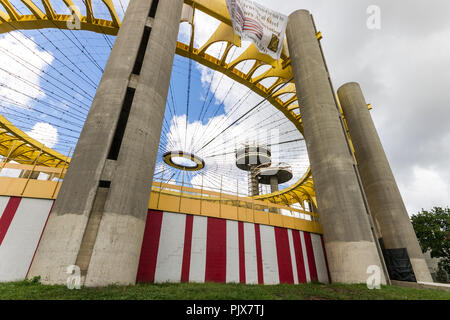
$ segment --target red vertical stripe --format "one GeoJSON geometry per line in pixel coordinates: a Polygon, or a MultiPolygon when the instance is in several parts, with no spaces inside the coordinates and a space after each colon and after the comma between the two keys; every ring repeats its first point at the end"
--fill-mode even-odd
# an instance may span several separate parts
{"type": "Polygon", "coordinates": [[[259,224],[255,224],[255,239],[256,245],[257,265],[258,281],[259,285],[264,283],[263,271],[262,258],[261,241],[260,232],[260,228],[259,224]]]}
{"type": "Polygon", "coordinates": [[[245,262],[245,254],[244,233],[244,226],[243,222],[238,222],[238,230],[239,250],[239,275],[240,283],[246,283],[245,262]]]}
{"type": "Polygon", "coordinates": [[[284,228],[274,227],[275,235],[277,255],[278,266],[280,283],[284,283],[293,284],[294,282],[292,264],[289,242],[288,234],[288,230],[284,228]]]}
{"type": "Polygon", "coordinates": [[[296,230],[292,230],[294,249],[296,261],[298,278],[299,283],[306,283],[307,281],[306,277],[306,273],[301,242],[300,231],[296,230]]]}
{"type": "Polygon", "coordinates": [[[21,199],[22,198],[16,197],[10,197],[7,204],[6,208],[4,210],[3,214],[0,219],[0,245],[1,245],[6,234],[9,228],[13,218],[20,203],[21,199]]]}
{"type": "Polygon", "coordinates": [[[327,257],[326,250],[324,243],[323,237],[324,236],[320,235],[323,251],[324,256],[327,270],[328,280],[330,282],[331,282],[331,278],[329,269],[327,257]]]}
{"type": "Polygon", "coordinates": [[[208,217],[207,228],[206,260],[205,273],[205,282],[226,282],[226,220],[216,218],[208,217]]]}
{"type": "Polygon", "coordinates": [[[184,246],[181,277],[181,282],[188,282],[189,280],[190,265],[191,255],[192,233],[193,227],[193,216],[191,215],[186,215],[186,222],[185,231],[184,246]]]}
{"type": "Polygon", "coordinates": [[[310,274],[311,281],[317,281],[318,279],[315,261],[313,248],[312,245],[311,237],[310,233],[306,232],[304,232],[305,245],[307,253],[308,262],[310,274]]]}
{"type": "Polygon", "coordinates": [[[27,273],[25,278],[27,278],[31,267],[33,262],[40,243],[44,232],[46,228],[48,221],[49,218],[53,208],[55,201],[54,199],[45,223],[43,228],[38,242],[33,255],[32,259],[28,268],[27,273]]]}
{"type": "Polygon", "coordinates": [[[140,261],[136,280],[139,282],[154,282],[157,259],[163,214],[161,211],[157,211],[149,210],[148,213],[141,250],[140,261]]]}

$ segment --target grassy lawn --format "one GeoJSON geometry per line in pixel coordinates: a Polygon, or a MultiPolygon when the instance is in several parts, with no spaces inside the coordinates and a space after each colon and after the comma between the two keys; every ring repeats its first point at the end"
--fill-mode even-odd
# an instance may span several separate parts
{"type": "Polygon", "coordinates": [[[311,284],[266,286],[258,285],[226,284],[211,283],[201,284],[186,283],[176,284],[139,284],[135,286],[112,286],[104,288],[83,288],[79,290],[70,290],[64,285],[45,286],[35,281],[22,281],[10,283],[0,283],[0,300],[54,300],[58,299],[69,300],[73,299],[80,300],[216,300],[450,300],[450,292],[430,289],[425,290],[404,288],[393,286],[384,286],[379,290],[369,290],[364,284],[356,285],[350,285],[336,284],[326,285],[315,283],[311,284]]]}

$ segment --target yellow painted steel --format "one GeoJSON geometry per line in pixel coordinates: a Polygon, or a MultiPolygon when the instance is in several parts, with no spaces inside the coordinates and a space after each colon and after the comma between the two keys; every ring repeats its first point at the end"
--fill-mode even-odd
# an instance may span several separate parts
{"type": "MultiPolygon", "coordinates": [[[[10,123],[7,119],[0,115],[0,154],[4,157],[3,164],[4,164],[12,160],[19,163],[36,165],[57,168],[66,167],[70,161],[70,159],[63,155],[47,147],[43,144],[32,138],[22,131],[10,123]]],[[[0,163],[0,168],[4,166],[0,163]]]]}
{"type": "Polygon", "coordinates": [[[165,163],[169,165],[180,170],[189,171],[198,171],[204,168],[205,164],[203,160],[196,156],[192,154],[183,152],[181,151],[171,151],[173,152],[168,152],[163,155],[163,159],[165,163]],[[180,165],[176,164],[173,160],[174,157],[177,157],[187,159],[195,163],[195,166],[190,167],[188,166],[180,165]]]}
{"type": "MultiPolygon", "coordinates": [[[[237,195],[229,195],[219,192],[157,182],[154,182],[149,202],[149,209],[220,218],[224,219],[269,225],[322,234],[322,229],[317,214],[289,207],[269,203],[265,201],[260,201],[247,197],[241,197],[237,195]],[[273,213],[271,209],[285,210],[295,214],[301,214],[308,219],[273,213]]],[[[61,185],[60,181],[41,180],[22,178],[0,177],[0,196],[11,196],[44,199],[56,199],[61,185]]],[[[15,164],[7,164],[7,167],[22,170],[28,170],[31,166],[15,164]]],[[[34,170],[51,173],[54,168],[34,167],[34,170]]]]}
{"type": "MultiPolygon", "coordinates": [[[[268,100],[290,120],[302,134],[303,131],[302,120],[299,112],[298,101],[286,41],[279,61],[273,59],[266,55],[262,54],[252,45],[236,59],[228,63],[226,61],[231,48],[235,46],[241,46],[241,40],[233,31],[225,0],[185,0],[184,2],[222,22],[206,43],[197,48],[193,48],[191,38],[188,44],[178,42],[176,49],[177,54],[194,60],[214,70],[221,72],[236,81],[246,86],[264,98],[270,95],[268,100]],[[222,56],[217,58],[207,54],[208,48],[219,41],[227,44],[222,56]],[[242,61],[254,61],[250,71],[245,74],[237,68],[242,61]],[[268,65],[272,68],[257,76],[253,76],[259,68],[268,65]],[[261,83],[264,79],[273,78],[273,84],[267,87],[261,83]],[[278,91],[279,86],[289,81],[292,82],[278,91]],[[286,101],[280,99],[287,95],[291,97],[286,101]]],[[[20,14],[11,4],[8,0],[0,0],[5,11],[0,8],[0,34],[16,30],[51,28],[70,29],[75,15],[79,22],[80,29],[111,35],[117,34],[121,24],[112,0],[102,0],[110,14],[110,20],[95,18],[91,0],[85,2],[86,16],[82,15],[80,10],[75,6],[71,0],[61,0],[71,11],[74,15],[61,14],[54,11],[50,0],[40,0],[45,8],[43,13],[35,3],[39,0],[21,0],[32,14],[20,14]]],[[[0,117],[0,125],[3,131],[0,135],[0,154],[21,163],[32,163],[39,158],[39,164],[56,167],[66,165],[71,160],[58,153],[45,147],[10,124],[5,118],[0,117]],[[16,144],[20,146],[18,150],[16,144]]],[[[258,196],[256,199],[289,205],[298,202],[303,206],[303,201],[311,201],[316,205],[313,181],[309,169],[302,178],[291,187],[272,194],[258,196]]],[[[321,39],[322,35],[319,31],[316,38],[321,39]]]]}

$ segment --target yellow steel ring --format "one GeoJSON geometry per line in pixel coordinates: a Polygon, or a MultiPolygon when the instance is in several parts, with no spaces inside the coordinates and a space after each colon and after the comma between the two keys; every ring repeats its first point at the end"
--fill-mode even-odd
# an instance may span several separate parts
{"type": "Polygon", "coordinates": [[[205,163],[202,159],[197,156],[193,155],[195,154],[188,153],[181,151],[170,151],[165,153],[164,152],[163,158],[165,163],[177,169],[183,170],[186,171],[198,171],[204,168],[205,164],[205,163]],[[186,166],[177,164],[173,162],[173,157],[177,157],[187,159],[195,163],[195,165],[193,166],[186,166]]]}

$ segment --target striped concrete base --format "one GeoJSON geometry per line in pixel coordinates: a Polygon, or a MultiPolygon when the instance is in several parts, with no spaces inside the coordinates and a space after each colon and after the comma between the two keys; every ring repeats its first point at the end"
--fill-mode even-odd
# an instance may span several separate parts
{"type": "Polygon", "coordinates": [[[329,283],[326,259],[324,254],[323,243],[320,235],[277,227],[206,217],[149,210],[137,278],[137,282],[231,282],[253,284],[303,283],[313,281],[329,283]]]}
{"type": "MultiPolygon", "coordinates": [[[[329,279],[322,238],[320,235],[277,227],[215,218],[149,210],[141,253],[140,262],[137,277],[137,282],[231,282],[255,284],[301,283],[315,281],[327,283],[329,279]]],[[[53,204],[52,200],[0,196],[0,282],[23,280],[27,274],[53,204]]]]}
{"type": "Polygon", "coordinates": [[[0,282],[24,280],[27,273],[35,252],[50,211],[53,204],[52,200],[12,197],[6,197],[0,196],[0,282]]]}

